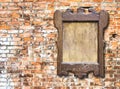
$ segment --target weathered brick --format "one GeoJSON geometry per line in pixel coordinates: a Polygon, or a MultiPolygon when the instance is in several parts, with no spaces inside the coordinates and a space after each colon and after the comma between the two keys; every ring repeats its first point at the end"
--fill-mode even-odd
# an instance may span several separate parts
{"type": "Polygon", "coordinates": [[[105,0],[105,2],[113,2],[115,0],[105,0]]]}
{"type": "Polygon", "coordinates": [[[44,38],[42,37],[35,37],[34,40],[38,42],[44,41],[44,38]]]}
{"type": "Polygon", "coordinates": [[[115,85],[115,86],[120,87],[120,82],[116,82],[115,85]]]}
{"type": "Polygon", "coordinates": [[[29,86],[23,86],[23,89],[31,89],[31,87],[29,86]]]}
{"type": "Polygon", "coordinates": [[[15,54],[10,53],[8,54],[7,55],[8,59],[10,57],[15,57],[15,54]]]}
{"type": "Polygon", "coordinates": [[[0,53],[9,53],[9,50],[0,50],[0,53]]]}
{"type": "Polygon", "coordinates": [[[56,1],[55,5],[60,6],[60,5],[63,6],[70,6],[70,2],[68,2],[64,0],[65,1],[60,1],[60,3],[57,3],[56,1]]]}
{"type": "Polygon", "coordinates": [[[20,0],[12,0],[12,2],[20,2],[20,0]]]}
{"type": "Polygon", "coordinates": [[[0,0],[0,2],[11,2],[11,0],[0,0]]]}
{"type": "Polygon", "coordinates": [[[37,3],[33,3],[33,10],[44,10],[46,9],[47,3],[45,2],[35,2],[37,3]],[[44,9],[42,9],[42,8],[43,8],[44,9]]]}
{"type": "Polygon", "coordinates": [[[120,13],[120,9],[119,0],[1,0],[0,7],[0,62],[0,78],[1,84],[0,89],[56,89],[88,89],[86,88],[93,89],[103,89],[101,88],[110,89],[116,89],[120,87],[119,84],[120,79],[119,78],[119,73],[120,73],[119,69],[120,65],[119,60],[120,54],[119,50],[120,26],[120,13]],[[96,78],[93,76],[82,80],[77,78],[74,76],[62,77],[58,77],[57,74],[57,69],[56,71],[57,63],[56,59],[57,57],[57,51],[56,44],[58,31],[54,28],[53,20],[54,20],[53,16],[56,9],[62,9],[63,11],[66,9],[71,8],[75,10],[80,6],[93,6],[98,12],[102,9],[107,10],[110,15],[110,23],[107,30],[106,29],[104,38],[106,42],[109,45],[106,45],[105,58],[105,69],[106,67],[105,74],[106,74],[105,78],[96,78]],[[5,81],[6,85],[1,83],[4,83],[5,81]],[[107,59],[112,58],[109,60],[107,59]]]}
{"type": "Polygon", "coordinates": [[[22,0],[25,2],[33,2],[38,0],[22,0]]]}
{"type": "MultiPolygon", "coordinates": [[[[8,41],[16,41],[14,42],[18,41],[21,41],[21,38],[15,37],[17,38],[7,38],[8,41]]],[[[15,31],[15,33],[16,33],[16,32],[15,31]]]]}
{"type": "Polygon", "coordinates": [[[7,83],[5,82],[0,82],[0,86],[6,86],[7,83]]]}
{"type": "Polygon", "coordinates": [[[0,30],[10,30],[10,26],[9,26],[5,24],[0,26],[0,30]]]}
{"type": "Polygon", "coordinates": [[[10,42],[0,42],[0,45],[10,45],[10,42]]]}
{"type": "Polygon", "coordinates": [[[23,30],[30,29],[34,29],[36,27],[32,26],[20,26],[20,29],[25,29],[23,30]]]}
{"type": "Polygon", "coordinates": [[[102,2],[104,0],[92,0],[95,2],[102,2]]]}
{"type": "Polygon", "coordinates": [[[20,14],[15,12],[13,12],[11,16],[13,18],[19,18],[20,16],[20,14]]]}
{"type": "Polygon", "coordinates": [[[0,41],[7,41],[7,38],[0,38],[0,41]]]}
{"type": "Polygon", "coordinates": [[[26,37],[25,36],[24,41],[30,41],[31,39],[31,37],[26,37]]]}
{"type": "Polygon", "coordinates": [[[40,86],[36,87],[33,87],[33,89],[47,89],[45,88],[47,87],[43,86],[38,87],[40,86]]]}
{"type": "Polygon", "coordinates": [[[35,25],[41,25],[41,21],[33,21],[32,24],[35,25]]]}
{"type": "Polygon", "coordinates": [[[7,46],[7,49],[22,49],[22,47],[20,46],[7,46]]]}

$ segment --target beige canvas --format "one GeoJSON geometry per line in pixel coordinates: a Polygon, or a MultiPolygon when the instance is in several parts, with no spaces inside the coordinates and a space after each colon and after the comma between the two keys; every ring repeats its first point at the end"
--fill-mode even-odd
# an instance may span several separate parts
{"type": "Polygon", "coordinates": [[[76,62],[74,63],[80,62],[95,63],[97,62],[98,45],[98,41],[97,36],[98,26],[96,22],[73,22],[69,23],[65,22],[63,24],[63,29],[64,27],[63,32],[63,62],[76,62]]]}

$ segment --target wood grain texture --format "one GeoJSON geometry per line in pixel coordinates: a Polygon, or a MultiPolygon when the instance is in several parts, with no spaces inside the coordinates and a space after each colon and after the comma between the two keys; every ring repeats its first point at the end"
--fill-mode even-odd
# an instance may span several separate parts
{"type": "Polygon", "coordinates": [[[99,42],[98,43],[100,44],[98,49],[100,50],[99,53],[98,57],[99,56],[100,72],[100,76],[102,77],[105,77],[105,66],[104,53],[104,41],[103,43],[104,35],[104,30],[108,27],[109,21],[109,15],[106,11],[102,10],[101,12],[100,10],[100,14],[99,27],[99,42]]]}
{"type": "Polygon", "coordinates": [[[84,63],[78,64],[72,64],[74,65],[69,64],[65,64],[63,63],[61,67],[62,68],[61,73],[62,74],[66,76],[69,75],[69,72],[74,73],[74,75],[82,79],[82,78],[87,77],[87,76],[90,72],[94,72],[92,73],[96,76],[99,76],[99,68],[98,64],[93,64],[95,65],[91,64],[93,65],[89,64],[82,64],[84,63]]]}
{"type": "Polygon", "coordinates": [[[86,63],[97,63],[98,55],[97,57],[98,43],[97,36],[98,26],[97,28],[98,24],[95,22],[73,22],[69,23],[65,22],[63,24],[63,40],[64,38],[63,43],[63,62],[71,62],[75,63],[73,62],[86,63]]]}
{"type": "Polygon", "coordinates": [[[99,19],[99,14],[94,11],[94,10],[89,8],[88,10],[88,14],[85,13],[85,8],[78,8],[77,11],[77,13],[72,13],[74,12],[70,9],[67,9],[66,12],[64,12],[62,16],[63,16],[63,21],[89,21],[87,20],[92,21],[98,21],[99,19]],[[85,17],[85,18],[84,19],[84,17],[85,17]]]}
{"type": "Polygon", "coordinates": [[[62,53],[63,49],[62,51],[63,45],[62,46],[63,42],[63,40],[62,42],[63,38],[62,34],[63,36],[62,31],[63,33],[62,26],[62,12],[58,10],[56,10],[54,14],[54,24],[58,31],[58,36],[57,49],[58,47],[57,54],[58,52],[57,60],[57,64],[58,68],[57,69],[57,74],[60,74],[61,72],[61,67],[62,57],[62,53]]]}

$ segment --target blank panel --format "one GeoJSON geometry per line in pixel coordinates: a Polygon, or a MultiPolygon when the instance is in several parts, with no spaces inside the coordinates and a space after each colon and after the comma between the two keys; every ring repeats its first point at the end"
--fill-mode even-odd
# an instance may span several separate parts
{"type": "Polygon", "coordinates": [[[98,54],[98,40],[97,36],[98,32],[97,33],[98,29],[98,23],[96,22],[64,22],[63,25],[63,62],[70,62],[75,63],[79,62],[83,63],[87,62],[88,63],[97,63],[98,56],[97,52],[98,54]]]}

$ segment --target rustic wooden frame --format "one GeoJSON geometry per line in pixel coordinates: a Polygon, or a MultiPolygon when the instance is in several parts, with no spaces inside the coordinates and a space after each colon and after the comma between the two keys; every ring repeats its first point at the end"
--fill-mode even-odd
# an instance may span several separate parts
{"type": "Polygon", "coordinates": [[[104,35],[104,30],[108,25],[109,16],[107,12],[103,10],[98,13],[96,11],[89,7],[80,7],[79,9],[78,7],[77,13],[72,13],[74,12],[70,9],[67,9],[66,12],[62,12],[58,10],[55,12],[54,17],[54,22],[55,26],[58,30],[58,40],[57,45],[58,49],[57,66],[57,74],[61,76],[61,75],[65,75],[65,76],[69,74],[69,72],[75,73],[74,74],[74,75],[80,78],[83,78],[88,76],[88,73],[93,72],[95,76],[104,77],[105,75],[105,70],[104,53],[104,43],[103,39],[104,35]],[[88,63],[64,63],[62,58],[63,54],[62,55],[63,51],[63,24],[64,20],[66,22],[71,22],[75,21],[80,22],[98,22],[98,63],[92,63],[94,64],[88,63]],[[88,13],[84,12],[86,11],[86,8],[88,13]]]}

